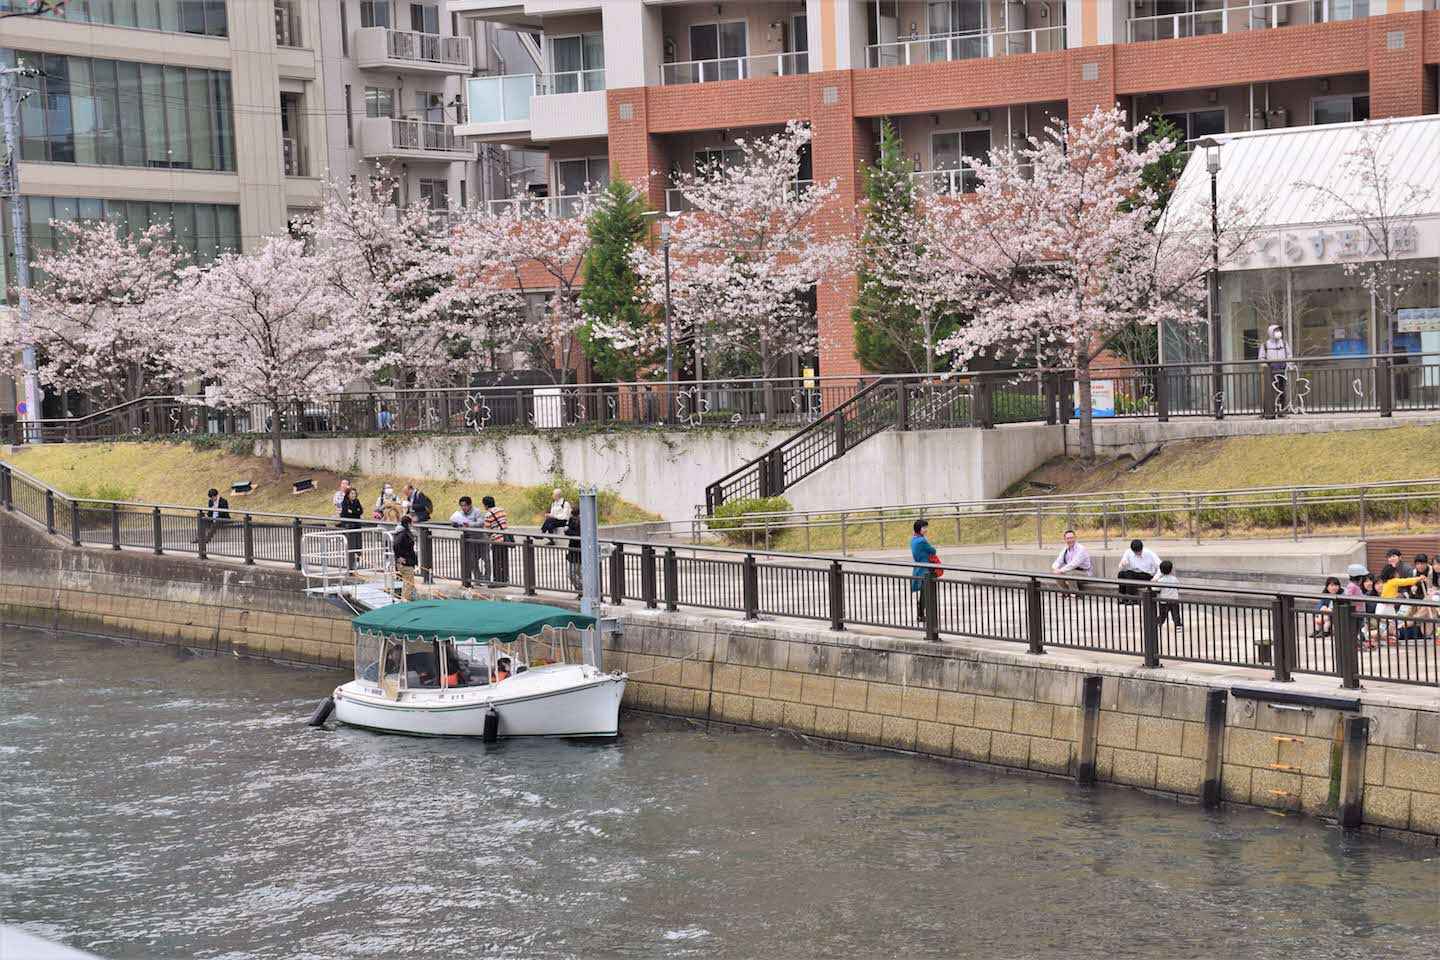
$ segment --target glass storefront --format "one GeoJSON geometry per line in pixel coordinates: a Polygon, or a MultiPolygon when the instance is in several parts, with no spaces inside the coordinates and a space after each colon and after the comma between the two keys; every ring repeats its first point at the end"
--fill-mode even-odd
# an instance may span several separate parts
{"type": "MultiPolygon", "coordinates": [[[[228,34],[227,14],[225,0],[70,0],[52,15],[73,21],[222,37],[228,34]]],[[[31,8],[30,0],[0,0],[0,12],[25,12],[31,8]]]]}

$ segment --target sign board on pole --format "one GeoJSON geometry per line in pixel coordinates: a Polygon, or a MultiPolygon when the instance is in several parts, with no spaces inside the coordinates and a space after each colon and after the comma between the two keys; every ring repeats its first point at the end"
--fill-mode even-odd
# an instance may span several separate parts
{"type": "MultiPolygon", "coordinates": [[[[1115,393],[1113,380],[1092,380],[1091,385],[1091,417],[1115,417],[1115,393]]],[[[1079,384],[1075,384],[1074,412],[1077,417],[1081,415],[1079,384]]]]}
{"type": "Polygon", "coordinates": [[[17,414],[20,416],[25,416],[28,412],[28,405],[24,400],[17,402],[17,414]]]}

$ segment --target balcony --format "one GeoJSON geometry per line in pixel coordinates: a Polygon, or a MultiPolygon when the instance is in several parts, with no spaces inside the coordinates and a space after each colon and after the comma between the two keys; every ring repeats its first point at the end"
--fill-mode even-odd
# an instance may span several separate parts
{"type": "Polygon", "coordinates": [[[1342,21],[1368,16],[1370,4],[1327,0],[1286,0],[1286,2],[1273,2],[1136,18],[1127,21],[1127,38],[1129,42],[1137,42],[1238,33],[1297,25],[1342,21]]]}
{"type": "Polygon", "coordinates": [[[808,74],[808,52],[779,53],[742,57],[669,63],[661,65],[661,85],[673,85],[808,74]]]}
{"type": "Polygon", "coordinates": [[[985,31],[927,36],[867,46],[867,66],[872,68],[955,61],[1032,53],[1066,50],[1066,26],[1007,31],[985,31]]]}
{"type": "Polygon", "coordinates": [[[282,138],[283,173],[287,177],[301,177],[306,176],[306,171],[303,153],[296,138],[287,136],[282,138]]]}
{"type": "Polygon", "coordinates": [[[608,129],[604,70],[597,69],[542,75],[529,74],[470,78],[466,83],[468,121],[460,130],[461,135],[491,142],[542,143],[560,140],[606,137],[608,129]]]}
{"type": "Polygon", "coordinates": [[[502,216],[516,215],[526,219],[549,219],[568,218],[580,215],[583,198],[578,195],[563,195],[547,197],[525,196],[490,201],[488,207],[491,215],[502,216]]]}
{"type": "MultiPolygon", "coordinates": [[[[910,175],[921,193],[930,196],[956,196],[974,193],[980,184],[978,172],[970,167],[960,167],[915,172],[910,175]]],[[[1020,177],[1025,180],[1033,180],[1033,165],[1021,164],[1018,168],[1020,177]]]]}
{"type": "Polygon", "coordinates": [[[362,154],[367,159],[393,159],[451,161],[470,159],[474,154],[454,135],[454,128],[448,124],[380,117],[362,119],[360,123],[360,143],[362,154]]]}
{"type": "MultiPolygon", "coordinates": [[[[671,215],[690,212],[695,212],[699,209],[684,196],[684,191],[680,188],[667,188],[666,193],[666,213],[671,215]]],[[[814,181],[810,179],[798,179],[787,182],[787,187],[792,196],[805,193],[813,185],[814,181]]]]}
{"type": "Polygon", "coordinates": [[[462,75],[471,72],[473,60],[471,39],[467,37],[448,37],[435,34],[396,30],[384,27],[369,27],[356,30],[354,50],[360,69],[388,70],[393,72],[462,75]]]}

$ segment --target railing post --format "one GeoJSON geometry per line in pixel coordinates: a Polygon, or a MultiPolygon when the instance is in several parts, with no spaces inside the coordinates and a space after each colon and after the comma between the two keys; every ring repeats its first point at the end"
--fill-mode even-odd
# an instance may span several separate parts
{"type": "Polygon", "coordinates": [[[70,509],[70,537],[72,545],[77,547],[81,545],[80,506],[78,500],[66,498],[70,509]]]}
{"type": "Polygon", "coordinates": [[[653,546],[646,544],[641,547],[641,598],[646,609],[657,609],[656,558],[653,546]]]}
{"type": "Polygon", "coordinates": [[[1280,406],[1279,399],[1275,387],[1275,376],[1268,363],[1261,362],[1260,367],[1260,383],[1262,414],[1262,419],[1277,419],[1280,406]]]}
{"type": "Polygon", "coordinates": [[[1033,578],[1028,581],[1026,586],[1028,641],[1030,654],[1039,655],[1044,654],[1044,628],[1041,591],[1038,579],[1033,578]]]}
{"type": "Polygon", "coordinates": [[[904,382],[896,382],[894,386],[896,393],[895,399],[896,411],[895,429],[899,431],[906,431],[909,427],[909,395],[904,382]]]}
{"type": "Polygon", "coordinates": [[[1294,680],[1291,674],[1293,667],[1294,639],[1294,597],[1282,594],[1272,600],[1271,642],[1273,661],[1273,679],[1278,682],[1288,682],[1294,680]]]}
{"type": "Polygon", "coordinates": [[[247,513],[243,518],[242,534],[243,562],[247,565],[254,565],[255,561],[254,542],[254,524],[252,516],[247,513]]]}
{"type": "Polygon", "coordinates": [[[47,532],[52,535],[56,533],[55,518],[55,510],[54,495],[52,491],[47,489],[45,493],[45,520],[47,532]]]}
{"type": "Polygon", "coordinates": [[[461,529],[458,539],[459,547],[461,582],[462,588],[470,588],[474,582],[471,575],[474,553],[474,545],[466,531],[461,529]]]}
{"type": "Polygon", "coordinates": [[[1143,658],[1144,667],[1157,669],[1160,665],[1159,650],[1158,608],[1156,593],[1153,589],[1147,587],[1142,589],[1141,601],[1143,658]]]}
{"type": "Polygon", "coordinates": [[[843,631],[845,623],[845,613],[844,576],[843,569],[839,561],[832,561],[828,570],[827,580],[828,608],[830,616],[830,629],[834,631],[843,631]]]}
{"type": "Polygon", "coordinates": [[[522,583],[524,596],[536,596],[536,580],[537,562],[534,538],[528,537],[523,541],[522,552],[522,583]]]}
{"type": "Polygon", "coordinates": [[[12,473],[9,467],[0,464],[0,500],[7,511],[13,511],[12,473]]]}
{"type": "Polygon", "coordinates": [[[976,425],[982,429],[991,429],[995,426],[993,410],[993,385],[989,379],[981,377],[973,382],[973,403],[975,408],[973,412],[976,425]]]}
{"type": "Polygon", "coordinates": [[[837,410],[834,418],[835,422],[834,435],[835,455],[837,458],[845,453],[846,449],[846,419],[842,410],[837,410]]]}
{"type": "Polygon", "coordinates": [[[742,562],[742,602],[744,618],[748,620],[757,620],[759,615],[758,564],[753,555],[747,554],[742,562]]]}
{"type": "Polygon", "coordinates": [[[625,553],[623,544],[617,543],[613,547],[610,557],[610,572],[611,602],[615,605],[623,605],[626,589],[625,553]]]}
{"type": "Polygon", "coordinates": [[[421,525],[418,531],[419,562],[423,570],[423,583],[432,585],[434,581],[433,560],[433,541],[432,534],[428,527],[421,525]]]}
{"type": "Polygon", "coordinates": [[[757,483],[757,495],[762,498],[770,497],[770,458],[767,456],[762,456],[757,462],[757,470],[758,474],[757,483]]]}
{"type": "Polygon", "coordinates": [[[1360,688],[1359,677],[1358,624],[1354,616],[1354,610],[1350,601],[1338,601],[1333,605],[1334,627],[1334,636],[1336,669],[1341,678],[1341,686],[1345,689],[1356,689],[1360,688]]]}
{"type": "Polygon", "coordinates": [[[678,559],[674,548],[667,548],[664,559],[664,568],[665,572],[663,592],[665,603],[665,607],[668,612],[676,612],[678,608],[678,559]]]}
{"type": "Polygon", "coordinates": [[[152,546],[154,554],[158,556],[164,554],[163,541],[163,536],[162,515],[159,507],[152,508],[152,529],[153,541],[152,546]]]}
{"type": "Polygon", "coordinates": [[[121,549],[120,525],[120,513],[118,504],[112,503],[110,516],[111,534],[111,549],[117,551],[121,549]]]}
{"type": "Polygon", "coordinates": [[[208,553],[206,539],[206,518],[204,512],[197,512],[195,526],[195,540],[197,557],[203,561],[208,558],[208,553]]]}
{"type": "Polygon", "coordinates": [[[1058,421],[1058,374],[1044,374],[1042,378],[1042,393],[1045,410],[1045,425],[1055,425],[1058,421]]]}
{"type": "Polygon", "coordinates": [[[771,462],[768,470],[770,489],[768,496],[779,496],[785,491],[784,451],[780,447],[771,452],[770,457],[771,462]]]}
{"type": "Polygon", "coordinates": [[[1170,421],[1170,397],[1168,368],[1164,366],[1156,367],[1156,377],[1154,386],[1156,413],[1157,421],[1162,423],[1170,421]]]}
{"type": "Polygon", "coordinates": [[[1390,358],[1382,358],[1377,361],[1375,373],[1377,398],[1380,417],[1389,417],[1393,416],[1394,378],[1394,366],[1390,358]]]}
{"type": "Polygon", "coordinates": [[[292,532],[293,568],[297,571],[302,570],[303,546],[303,526],[299,516],[292,519],[292,532]]]}
{"type": "Polygon", "coordinates": [[[926,640],[930,642],[939,642],[939,634],[938,615],[939,611],[938,596],[938,577],[935,568],[926,568],[922,583],[922,602],[925,614],[924,623],[924,635],[926,640]]]}

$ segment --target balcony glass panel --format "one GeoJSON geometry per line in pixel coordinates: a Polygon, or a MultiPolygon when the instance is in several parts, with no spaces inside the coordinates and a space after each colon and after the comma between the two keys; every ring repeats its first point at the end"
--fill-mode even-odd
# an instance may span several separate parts
{"type": "Polygon", "coordinates": [[[467,101],[469,109],[469,122],[474,123],[495,123],[528,120],[530,115],[530,98],[536,94],[536,76],[532,74],[472,78],[467,81],[467,101]]]}

